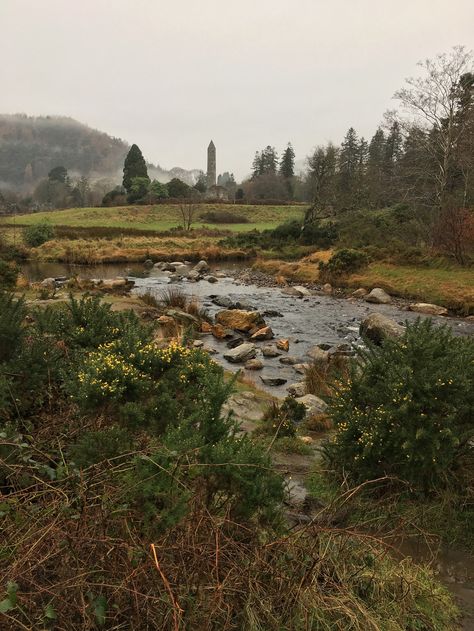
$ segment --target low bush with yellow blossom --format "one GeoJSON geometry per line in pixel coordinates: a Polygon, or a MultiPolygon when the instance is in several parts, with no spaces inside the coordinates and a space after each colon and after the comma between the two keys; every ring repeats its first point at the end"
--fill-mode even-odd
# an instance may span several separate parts
{"type": "Polygon", "coordinates": [[[385,476],[392,476],[409,483],[411,489],[426,493],[441,487],[454,480],[462,469],[462,462],[472,451],[472,439],[474,435],[474,339],[464,337],[457,337],[446,327],[436,327],[431,320],[418,321],[408,326],[403,337],[398,340],[387,339],[381,347],[373,346],[359,353],[359,359],[348,379],[338,382],[336,391],[330,405],[330,412],[336,427],[335,436],[325,449],[326,456],[333,468],[348,475],[356,483],[385,476]]]}

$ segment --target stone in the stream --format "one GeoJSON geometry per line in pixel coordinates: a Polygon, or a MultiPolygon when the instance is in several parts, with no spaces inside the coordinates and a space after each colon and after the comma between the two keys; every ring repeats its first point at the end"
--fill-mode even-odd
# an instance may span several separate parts
{"type": "Polygon", "coordinates": [[[274,310],[267,310],[262,313],[263,317],[273,318],[276,317],[284,317],[283,314],[278,311],[274,310]]]}
{"type": "Polygon", "coordinates": [[[219,324],[215,324],[217,325],[212,326],[212,335],[218,339],[223,339],[227,337],[233,337],[233,332],[223,326],[219,324]]]}
{"type": "Polygon", "coordinates": [[[165,314],[175,320],[181,321],[189,325],[195,325],[202,326],[198,318],[186,312],[176,309],[168,309],[165,314]]]}
{"type": "Polygon", "coordinates": [[[273,387],[277,387],[285,384],[287,381],[286,379],[278,377],[270,377],[260,376],[260,378],[265,385],[273,387]]]}
{"type": "Polygon", "coordinates": [[[287,390],[290,396],[297,398],[299,397],[303,397],[306,393],[306,387],[304,382],[298,382],[296,383],[290,384],[287,388],[287,390]]]}
{"type": "Polygon", "coordinates": [[[54,290],[56,287],[55,279],[50,277],[42,280],[40,284],[43,287],[50,290],[54,290]]]}
{"type": "Polygon", "coordinates": [[[209,323],[205,321],[204,320],[201,324],[201,332],[204,333],[212,333],[213,331],[213,326],[209,323]]]}
{"type": "Polygon", "coordinates": [[[381,288],[374,288],[365,298],[366,302],[378,304],[387,304],[391,303],[391,297],[381,288]]]}
{"type": "Polygon", "coordinates": [[[204,342],[201,340],[195,340],[193,343],[193,347],[196,348],[202,348],[204,346],[204,342]]]}
{"type": "Polygon", "coordinates": [[[253,341],[261,341],[273,339],[274,336],[271,327],[267,326],[257,330],[256,332],[251,335],[250,339],[253,341]]]}
{"type": "Polygon", "coordinates": [[[213,304],[223,307],[227,309],[235,309],[236,307],[234,302],[227,296],[221,296],[211,295],[210,297],[213,304]]]}
{"type": "Polygon", "coordinates": [[[303,286],[293,286],[293,290],[297,292],[300,297],[307,296],[311,296],[312,294],[312,292],[307,288],[303,286]]]}
{"type": "Polygon", "coordinates": [[[325,401],[318,397],[314,395],[310,394],[306,394],[298,399],[298,403],[302,403],[306,408],[307,418],[316,414],[324,413],[328,407],[325,401]]]}
{"type": "Polygon", "coordinates": [[[310,365],[307,363],[302,363],[298,364],[295,364],[293,367],[295,371],[299,374],[305,374],[305,372],[309,369],[310,365]]]}
{"type": "Polygon", "coordinates": [[[242,338],[238,337],[232,337],[226,344],[227,348],[231,348],[229,349],[235,348],[241,344],[245,342],[246,341],[242,338]]]}
{"type": "Polygon", "coordinates": [[[286,286],[288,287],[284,287],[281,291],[282,294],[294,297],[301,297],[301,295],[299,291],[293,287],[291,286],[286,286]]]}
{"type": "Polygon", "coordinates": [[[271,358],[277,357],[281,355],[281,354],[274,345],[267,345],[262,347],[262,353],[264,357],[271,358]]]}
{"type": "Polygon", "coordinates": [[[202,278],[201,274],[198,271],[192,270],[187,273],[187,277],[188,281],[193,282],[198,282],[202,278]]]}
{"type": "Polygon", "coordinates": [[[292,356],[284,356],[279,358],[279,362],[282,364],[286,365],[290,365],[294,366],[294,365],[299,363],[300,359],[296,357],[292,356]]]}
{"type": "Polygon", "coordinates": [[[248,343],[241,344],[235,348],[228,351],[222,356],[227,360],[232,363],[242,363],[247,361],[247,360],[255,358],[256,354],[256,348],[255,344],[247,342],[248,343]]]}
{"type": "Polygon", "coordinates": [[[146,259],[144,262],[144,266],[148,268],[153,267],[153,261],[150,259],[146,259]]]}
{"type": "Polygon", "coordinates": [[[213,284],[218,282],[218,279],[214,276],[207,276],[206,279],[209,283],[213,284]]]}
{"type": "Polygon", "coordinates": [[[333,290],[332,285],[329,283],[325,283],[322,288],[322,290],[325,294],[329,295],[332,294],[333,290]]]}
{"type": "Polygon", "coordinates": [[[318,346],[321,350],[326,351],[330,350],[332,347],[332,345],[327,343],[321,343],[317,344],[317,348],[318,346]]]}
{"type": "Polygon", "coordinates": [[[258,359],[249,359],[245,364],[245,369],[250,370],[259,370],[263,369],[264,366],[262,361],[258,359]]]}
{"type": "Polygon", "coordinates": [[[227,328],[243,332],[247,332],[256,327],[260,328],[267,325],[261,315],[258,311],[245,311],[236,309],[234,310],[225,310],[221,311],[216,314],[216,322],[227,328]]]}
{"type": "Polygon", "coordinates": [[[389,337],[400,337],[405,332],[405,328],[389,318],[379,313],[374,312],[367,316],[362,322],[360,326],[360,332],[361,336],[366,338],[375,343],[380,345],[383,341],[385,339],[389,337]]]}
{"type": "Polygon", "coordinates": [[[319,346],[315,346],[308,350],[307,355],[314,361],[318,363],[326,363],[329,359],[329,355],[328,351],[322,350],[319,346]]]}
{"type": "Polygon", "coordinates": [[[276,346],[278,350],[281,350],[287,352],[289,351],[289,340],[287,339],[280,339],[276,341],[276,346]]]}
{"type": "Polygon", "coordinates": [[[366,296],[368,292],[367,291],[366,289],[361,287],[361,288],[356,289],[351,295],[356,298],[362,298],[366,296]]]}
{"type": "Polygon", "coordinates": [[[198,272],[201,273],[205,273],[210,271],[210,268],[208,264],[205,260],[201,260],[195,265],[193,269],[198,272]]]}
{"type": "Polygon", "coordinates": [[[417,312],[424,314],[436,316],[448,316],[448,310],[444,307],[438,305],[427,303],[414,303],[409,305],[409,310],[417,312]]]}

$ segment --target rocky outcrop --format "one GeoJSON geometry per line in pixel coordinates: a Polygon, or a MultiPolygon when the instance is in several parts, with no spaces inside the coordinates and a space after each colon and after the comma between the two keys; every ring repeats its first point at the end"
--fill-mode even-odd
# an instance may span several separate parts
{"type": "Polygon", "coordinates": [[[374,288],[365,298],[366,302],[378,304],[387,304],[391,303],[391,297],[381,288],[374,288]]]}
{"type": "Polygon", "coordinates": [[[429,303],[414,303],[409,305],[409,310],[420,313],[429,315],[438,316],[448,316],[448,310],[441,306],[429,303]]]}
{"type": "Polygon", "coordinates": [[[401,336],[405,332],[405,328],[389,318],[379,313],[372,313],[363,320],[360,326],[360,332],[361,336],[379,345],[387,338],[396,338],[401,336]]]}
{"type": "Polygon", "coordinates": [[[210,268],[206,260],[201,260],[194,266],[193,270],[201,274],[202,274],[206,273],[210,271],[210,268]]]}
{"type": "Polygon", "coordinates": [[[255,358],[256,354],[256,347],[254,343],[246,342],[230,350],[223,354],[223,357],[227,360],[232,363],[242,363],[254,358],[255,358]]]}
{"type": "Polygon", "coordinates": [[[221,325],[227,328],[242,332],[249,332],[253,329],[259,329],[267,325],[261,315],[258,311],[245,311],[236,309],[234,310],[225,310],[221,311],[216,314],[216,322],[221,325]]]}

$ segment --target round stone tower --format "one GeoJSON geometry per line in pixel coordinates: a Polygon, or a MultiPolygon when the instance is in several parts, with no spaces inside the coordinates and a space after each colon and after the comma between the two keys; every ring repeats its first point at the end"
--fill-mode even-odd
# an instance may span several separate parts
{"type": "Polygon", "coordinates": [[[209,188],[216,185],[216,149],[212,139],[207,150],[207,187],[209,188]]]}

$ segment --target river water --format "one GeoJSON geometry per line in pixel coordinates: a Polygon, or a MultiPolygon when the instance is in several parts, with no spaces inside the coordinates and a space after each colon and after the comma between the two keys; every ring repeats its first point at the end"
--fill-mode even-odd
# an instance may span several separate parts
{"type": "MultiPolygon", "coordinates": [[[[188,294],[196,297],[212,316],[223,308],[213,303],[214,297],[225,297],[245,304],[250,308],[263,312],[268,311],[279,312],[281,316],[265,316],[266,321],[272,328],[276,338],[287,338],[291,342],[288,355],[295,356],[301,363],[308,362],[307,351],[314,345],[324,343],[334,348],[341,344],[358,345],[362,343],[358,334],[360,322],[371,312],[380,312],[402,324],[417,319],[419,314],[406,310],[404,303],[385,305],[373,305],[360,300],[335,298],[331,296],[321,295],[298,298],[285,295],[279,287],[264,287],[239,282],[238,275],[246,266],[241,263],[226,263],[213,267],[213,273],[218,271],[227,275],[213,284],[204,280],[194,284],[184,281],[174,284],[188,294]]],[[[417,544],[405,542],[399,546],[401,553],[423,561],[432,561],[443,581],[459,600],[465,615],[463,629],[474,631],[474,557],[458,550],[438,550],[434,556],[428,547],[418,540],[417,544]]],[[[155,269],[145,270],[143,266],[126,264],[120,265],[75,266],[52,263],[27,263],[22,270],[29,280],[37,281],[46,277],[75,276],[86,278],[111,278],[125,276],[135,281],[134,293],[140,294],[149,292],[159,298],[169,285],[169,274],[155,269]]],[[[259,355],[264,364],[263,371],[256,372],[246,371],[246,377],[278,396],[285,396],[287,385],[301,380],[301,375],[297,374],[292,366],[280,364],[279,358],[266,358],[259,355]],[[287,384],[277,388],[264,386],[259,376],[287,379],[287,384]]],[[[439,317],[433,319],[436,323],[449,325],[456,335],[474,335],[474,323],[463,319],[439,317]]],[[[229,370],[239,370],[239,366],[227,362],[223,356],[227,349],[225,342],[206,336],[205,344],[216,351],[215,359],[229,370]]],[[[262,342],[259,347],[270,342],[262,342]]]]}

